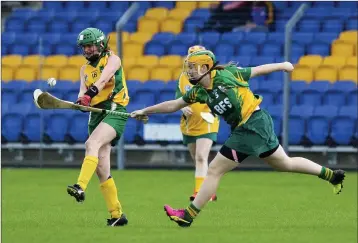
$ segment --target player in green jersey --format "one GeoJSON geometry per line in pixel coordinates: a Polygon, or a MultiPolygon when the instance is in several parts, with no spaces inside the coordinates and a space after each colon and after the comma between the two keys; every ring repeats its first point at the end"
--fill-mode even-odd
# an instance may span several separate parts
{"type": "Polygon", "coordinates": [[[174,112],[190,104],[198,102],[207,104],[213,113],[223,117],[226,122],[231,126],[232,130],[231,134],[209,166],[207,175],[198,194],[193,202],[186,209],[174,209],[167,205],[163,206],[167,215],[181,227],[189,227],[194,219],[216,191],[220,180],[224,174],[230,171],[250,155],[259,157],[274,168],[281,171],[314,175],[331,183],[334,187],[334,192],[337,194],[342,190],[345,173],[342,169],[333,171],[328,168],[319,165],[307,159],[299,157],[289,157],[282,148],[274,132],[272,119],[266,110],[260,109],[259,105],[262,101],[262,97],[252,93],[249,87],[250,78],[271,73],[277,71],[291,72],[294,68],[292,64],[288,62],[268,64],[255,67],[239,68],[232,64],[218,67],[214,54],[209,50],[195,52],[187,56],[184,66],[184,73],[194,86],[179,99],[168,101],[130,113],[132,117],[157,113],[169,113],[174,112]]]}

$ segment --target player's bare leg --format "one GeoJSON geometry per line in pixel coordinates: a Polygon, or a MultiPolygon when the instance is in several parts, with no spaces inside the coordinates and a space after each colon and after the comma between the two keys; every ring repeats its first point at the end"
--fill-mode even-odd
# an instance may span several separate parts
{"type": "MultiPolygon", "coordinates": [[[[205,138],[201,138],[196,140],[194,158],[196,171],[195,169],[195,183],[194,194],[190,197],[190,201],[193,201],[195,198],[200,189],[203,182],[207,174],[208,168],[208,159],[211,148],[213,142],[211,139],[205,138]]],[[[214,193],[209,201],[214,201],[218,199],[214,193]]]]}
{"type": "Polygon", "coordinates": [[[78,180],[76,184],[67,187],[67,191],[69,195],[73,196],[77,202],[83,202],[85,199],[85,191],[89,182],[97,167],[98,163],[98,154],[99,150],[103,145],[111,142],[116,136],[116,131],[109,125],[105,123],[101,122],[98,126],[93,132],[85,143],[86,147],[86,155],[83,162],[78,180]]]}
{"type": "Polygon", "coordinates": [[[209,166],[207,175],[203,183],[199,192],[193,202],[185,209],[174,209],[168,205],[163,206],[166,213],[170,219],[175,221],[179,226],[184,227],[189,227],[193,221],[194,218],[198,215],[200,211],[206,204],[210,200],[212,195],[215,194],[221,178],[226,173],[238,166],[238,163],[228,159],[222,155],[219,151],[216,156],[209,166]]]}
{"type": "Polygon", "coordinates": [[[110,161],[111,145],[107,144],[101,147],[99,151],[99,161],[98,165],[96,169],[96,173],[99,179],[100,183],[100,189],[103,196],[105,200],[108,211],[111,215],[111,219],[107,219],[107,226],[120,226],[127,225],[128,221],[125,215],[122,211],[122,207],[118,199],[117,190],[114,180],[110,173],[110,161]]]}
{"type": "Polygon", "coordinates": [[[318,176],[322,179],[330,182],[334,187],[334,193],[339,194],[343,187],[343,181],[345,177],[345,172],[342,170],[335,170],[333,171],[328,168],[322,166],[310,160],[300,157],[292,157],[292,158],[288,156],[280,145],[276,151],[271,155],[262,159],[274,168],[281,171],[298,173],[314,175],[318,176]]]}

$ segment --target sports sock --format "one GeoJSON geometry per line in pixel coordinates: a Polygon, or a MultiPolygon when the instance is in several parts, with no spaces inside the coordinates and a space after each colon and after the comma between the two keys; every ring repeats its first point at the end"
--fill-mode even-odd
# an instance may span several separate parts
{"type": "Polygon", "coordinates": [[[112,177],[109,178],[109,179],[104,182],[100,185],[100,189],[102,193],[105,200],[108,211],[111,215],[112,218],[120,218],[122,214],[122,208],[117,195],[117,189],[114,181],[112,177]]]}
{"type": "Polygon", "coordinates": [[[192,204],[194,203],[191,203],[185,210],[185,218],[191,221],[200,213],[200,209],[199,209],[192,204]]]}
{"type": "Polygon", "coordinates": [[[327,181],[331,181],[334,175],[333,171],[330,169],[323,166],[322,167],[319,177],[318,175],[318,177],[322,179],[327,181]]]}
{"type": "Polygon", "coordinates": [[[98,158],[93,156],[85,156],[81,169],[80,174],[78,178],[77,184],[79,184],[83,190],[86,190],[88,184],[97,167],[98,163],[98,158]]]}
{"type": "Polygon", "coordinates": [[[203,182],[205,178],[206,177],[195,177],[195,186],[194,193],[198,193],[203,182]]]}

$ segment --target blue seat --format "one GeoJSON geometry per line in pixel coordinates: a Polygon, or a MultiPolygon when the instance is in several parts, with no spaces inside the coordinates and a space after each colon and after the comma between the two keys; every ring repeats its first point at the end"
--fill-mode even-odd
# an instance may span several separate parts
{"type": "Polygon", "coordinates": [[[350,106],[350,105],[354,105],[357,106],[358,102],[358,93],[356,89],[355,91],[349,92],[348,95],[346,104],[350,106]]]}
{"type": "Polygon", "coordinates": [[[290,90],[296,93],[300,93],[304,90],[308,89],[309,86],[308,85],[305,81],[293,81],[295,82],[290,82],[290,90]]]}
{"type": "MultiPolygon", "coordinates": [[[[118,11],[125,12],[129,7],[131,3],[127,1],[112,1],[108,2],[108,8],[112,10],[116,10],[118,11]]],[[[142,10],[138,10],[135,12],[139,12],[141,13],[144,11],[142,10]]],[[[137,17],[136,19],[138,18],[136,15],[135,17],[137,17]]]]}
{"type": "Polygon", "coordinates": [[[19,55],[24,56],[31,54],[32,54],[30,47],[30,46],[23,45],[19,44],[14,44],[16,45],[12,45],[12,47],[10,51],[11,54],[15,54],[19,55]]]}
{"type": "Polygon", "coordinates": [[[245,36],[245,41],[256,44],[262,44],[266,41],[267,37],[267,34],[264,32],[248,32],[245,36]]]}
{"type": "Polygon", "coordinates": [[[353,119],[348,117],[342,117],[340,116],[333,119],[331,125],[331,136],[334,141],[338,144],[342,145],[346,145],[350,144],[351,138],[353,137],[355,126],[356,120],[353,119]]]}
{"type": "Polygon", "coordinates": [[[261,51],[261,55],[272,56],[280,56],[282,52],[282,49],[281,44],[273,43],[267,43],[263,45],[261,51]]]}
{"type": "Polygon", "coordinates": [[[275,102],[274,103],[275,97],[275,93],[272,92],[268,90],[264,90],[260,89],[255,92],[257,93],[263,97],[262,104],[268,106],[274,104],[275,102]]]}
{"type": "Polygon", "coordinates": [[[289,144],[294,145],[296,145],[300,144],[305,134],[305,122],[304,118],[296,116],[290,116],[289,118],[288,131],[289,129],[288,140],[289,144]]]}
{"type": "Polygon", "coordinates": [[[282,134],[282,121],[281,117],[276,116],[272,116],[273,123],[274,127],[274,129],[276,136],[280,137],[282,134]]]}
{"type": "Polygon", "coordinates": [[[239,44],[237,53],[241,56],[253,56],[257,55],[257,51],[258,49],[256,45],[248,43],[244,44],[240,45],[239,44]]]}
{"type": "Polygon", "coordinates": [[[220,43],[226,43],[234,45],[239,45],[242,40],[243,40],[245,35],[244,34],[243,32],[226,32],[221,35],[221,39],[220,43]]]}
{"type": "Polygon", "coordinates": [[[71,123],[69,124],[69,128],[68,132],[71,137],[77,142],[85,142],[88,136],[87,123],[88,125],[88,114],[90,113],[82,113],[84,114],[79,113],[72,116],[71,117],[71,123]]]}
{"type": "Polygon", "coordinates": [[[343,8],[356,9],[358,7],[358,3],[354,1],[337,1],[336,3],[338,8],[343,8]]]}
{"type": "Polygon", "coordinates": [[[128,22],[128,24],[127,22],[123,28],[123,32],[124,31],[131,33],[136,32],[137,30],[137,26],[136,22],[128,22]]]}
{"type": "Polygon", "coordinates": [[[124,142],[127,143],[134,143],[137,133],[138,128],[137,121],[133,119],[128,119],[124,130],[124,142]]]}
{"type": "Polygon", "coordinates": [[[92,23],[93,27],[97,28],[103,31],[103,33],[107,35],[111,32],[115,31],[115,21],[111,22],[108,21],[110,20],[98,20],[100,21],[95,21],[93,24],[92,23]]]}
{"type": "Polygon", "coordinates": [[[259,87],[259,89],[270,91],[270,92],[275,93],[281,92],[283,88],[283,80],[273,79],[266,81],[261,81],[259,87]]]}
{"type": "Polygon", "coordinates": [[[329,132],[329,123],[327,119],[323,117],[319,117],[313,116],[308,119],[307,124],[307,136],[308,138],[313,144],[318,145],[323,145],[325,142],[328,136],[329,132]]]}
{"type": "Polygon", "coordinates": [[[2,132],[1,132],[3,137],[9,142],[17,142],[20,140],[20,136],[22,131],[24,122],[23,120],[23,116],[22,114],[14,113],[10,111],[10,112],[3,116],[2,119],[2,127],[1,125],[2,132]]]}
{"type": "Polygon", "coordinates": [[[343,31],[344,23],[342,20],[338,19],[327,19],[323,22],[322,31],[326,32],[341,33],[339,32],[343,31]]]}
{"type": "Polygon", "coordinates": [[[304,15],[307,19],[322,19],[326,17],[329,17],[329,14],[334,11],[334,9],[326,8],[310,8],[308,9],[307,9],[304,15]]]}
{"type": "Polygon", "coordinates": [[[195,17],[201,19],[207,20],[210,16],[210,12],[209,9],[196,9],[191,13],[191,17],[195,17]]]}
{"type": "Polygon", "coordinates": [[[292,50],[292,56],[301,56],[305,55],[305,46],[302,44],[297,43],[293,42],[291,48],[292,48],[291,52],[292,50]]]}
{"type": "Polygon", "coordinates": [[[328,90],[328,91],[324,93],[323,98],[323,104],[326,105],[333,105],[340,106],[345,105],[346,101],[346,96],[344,92],[337,90],[328,90]]]}
{"type": "Polygon", "coordinates": [[[275,61],[274,57],[268,56],[255,56],[257,57],[252,57],[250,64],[252,66],[257,66],[270,63],[274,63],[275,61]]]}
{"type": "Polygon", "coordinates": [[[163,114],[154,114],[150,116],[148,123],[152,124],[156,124],[160,123],[158,124],[164,123],[165,119],[165,116],[167,115],[163,114]]]}
{"type": "Polygon", "coordinates": [[[162,90],[164,91],[165,90],[173,91],[176,91],[178,84],[178,82],[176,81],[171,81],[167,83],[163,86],[162,90]]]}
{"type": "Polygon", "coordinates": [[[330,46],[326,44],[322,43],[316,43],[308,45],[307,49],[307,53],[312,54],[310,55],[315,55],[328,56],[330,53],[330,46]]]}
{"type": "Polygon", "coordinates": [[[176,35],[175,40],[180,42],[188,46],[191,46],[197,44],[197,35],[194,33],[180,33],[176,35]]]}
{"type": "Polygon", "coordinates": [[[216,45],[215,51],[213,52],[218,53],[234,53],[235,50],[233,46],[234,45],[228,44],[222,43],[224,44],[220,44],[216,45]]]}
{"type": "Polygon", "coordinates": [[[303,105],[293,105],[290,111],[290,115],[300,117],[305,119],[308,118],[314,114],[314,108],[313,106],[303,105]]]}
{"type": "Polygon", "coordinates": [[[182,113],[180,112],[174,112],[176,113],[167,114],[164,119],[165,119],[165,123],[174,124],[179,124],[181,119],[182,113]]]}
{"type": "Polygon", "coordinates": [[[144,51],[146,55],[151,55],[162,56],[166,53],[165,48],[164,46],[159,43],[150,41],[145,46],[145,47],[144,51]]]}
{"type": "Polygon", "coordinates": [[[187,55],[188,48],[189,47],[183,44],[177,43],[175,44],[171,44],[168,49],[168,54],[172,55],[176,55],[185,56],[187,55]]]}
{"type": "Polygon", "coordinates": [[[28,85],[29,85],[28,82],[27,82],[23,80],[13,80],[9,82],[2,82],[2,86],[1,84],[2,91],[20,92],[28,85]]]}
{"type": "Polygon", "coordinates": [[[154,1],[153,3],[153,7],[161,7],[169,9],[171,9],[175,7],[175,2],[167,1],[154,1]]]}
{"type": "Polygon", "coordinates": [[[41,34],[46,32],[47,28],[47,27],[46,23],[39,19],[37,20],[30,20],[27,25],[27,31],[33,33],[41,34]]]}
{"type": "Polygon", "coordinates": [[[321,32],[319,33],[315,33],[314,36],[314,43],[322,43],[326,44],[331,45],[332,41],[336,39],[337,39],[339,34],[334,32],[321,32]]]}
{"type": "Polygon", "coordinates": [[[130,98],[131,96],[132,98],[135,94],[138,88],[142,86],[142,83],[140,81],[136,80],[127,80],[126,82],[130,98]]]}
{"type": "Polygon", "coordinates": [[[156,103],[159,103],[175,99],[175,90],[171,90],[173,91],[161,91],[157,100],[156,103]]]}
{"type": "Polygon", "coordinates": [[[156,96],[158,96],[162,88],[165,87],[165,82],[164,82],[160,80],[148,80],[148,81],[142,84],[137,90],[138,91],[148,91],[152,93],[156,96]]]}
{"type": "Polygon", "coordinates": [[[5,26],[5,30],[8,31],[18,32],[20,33],[24,31],[25,29],[24,20],[20,18],[14,17],[9,17],[6,22],[5,26]]]}
{"type": "Polygon", "coordinates": [[[2,46],[3,49],[4,45],[6,46],[14,44],[17,36],[16,32],[3,32],[1,36],[2,46]]]}
{"type": "Polygon", "coordinates": [[[305,45],[307,44],[311,44],[313,42],[314,34],[312,33],[304,33],[296,32],[292,34],[292,42],[294,42],[305,45]]]}
{"type": "Polygon", "coordinates": [[[281,44],[283,44],[285,40],[285,37],[284,32],[271,32],[267,33],[267,42],[281,44]]]}
{"type": "Polygon", "coordinates": [[[8,47],[9,46],[6,46],[2,45],[1,50],[1,55],[4,56],[8,54],[9,54],[8,47]]]}
{"type": "Polygon", "coordinates": [[[301,94],[299,98],[299,104],[308,105],[315,105],[313,106],[321,105],[321,101],[322,95],[319,91],[311,90],[309,90],[311,89],[303,91],[301,94]]]}
{"type": "Polygon", "coordinates": [[[299,29],[301,32],[316,33],[320,31],[320,24],[319,20],[311,19],[305,19],[301,21],[299,25],[299,29]]]}
{"type": "Polygon", "coordinates": [[[103,1],[90,1],[88,2],[87,3],[87,8],[91,10],[94,9],[96,10],[107,11],[107,2],[103,1]]]}
{"type": "MultiPolygon", "coordinates": [[[[74,33],[79,33],[83,30],[85,29],[90,25],[92,25],[87,20],[83,21],[82,21],[78,19],[73,23],[72,22],[71,28],[71,32],[74,33]]],[[[96,28],[98,27],[94,26],[92,27],[96,27],[96,28]]],[[[97,25],[97,22],[96,23],[97,25]]]]}
{"type": "Polygon", "coordinates": [[[312,82],[310,83],[308,88],[309,90],[313,90],[317,91],[321,93],[324,93],[325,92],[331,88],[331,83],[329,81],[325,81],[321,80],[323,81],[318,81],[312,82]]]}
{"type": "Polygon", "coordinates": [[[338,115],[341,116],[346,116],[351,118],[356,119],[358,118],[357,109],[357,107],[355,106],[341,106],[339,110],[339,111],[338,115]]]}
{"type": "Polygon", "coordinates": [[[194,19],[190,18],[192,19],[187,19],[184,23],[184,29],[183,27],[184,32],[191,33],[196,32],[198,28],[202,28],[204,24],[204,20],[200,19],[194,19]]]}
{"type": "Polygon", "coordinates": [[[53,21],[49,23],[47,28],[49,33],[68,33],[69,31],[69,26],[68,22],[62,21],[53,21]]]}
{"type": "Polygon", "coordinates": [[[332,2],[325,1],[321,1],[323,2],[316,1],[318,2],[313,2],[313,7],[316,8],[323,8],[321,9],[328,8],[334,8],[335,4],[335,2],[331,1],[332,2]]]}
{"type": "MultiPolygon", "coordinates": [[[[220,64],[224,64],[229,62],[230,61],[232,60],[228,58],[230,58],[231,57],[224,55],[216,55],[216,60],[219,61],[220,64]]],[[[215,51],[215,53],[219,53],[220,52],[215,51]]]]}
{"type": "Polygon", "coordinates": [[[267,106],[266,110],[268,111],[271,116],[273,116],[277,117],[281,119],[282,118],[283,110],[283,106],[282,104],[276,105],[272,105],[274,104],[267,106]]]}
{"type": "Polygon", "coordinates": [[[18,101],[18,94],[8,90],[2,90],[1,93],[1,97],[2,95],[1,99],[2,103],[12,104],[16,104],[18,101]]]}
{"type": "Polygon", "coordinates": [[[205,46],[213,46],[217,45],[220,39],[220,34],[217,32],[203,32],[202,34],[201,32],[202,44],[205,46]]]}
{"type": "Polygon", "coordinates": [[[64,112],[56,112],[50,116],[46,123],[47,127],[45,132],[53,142],[62,142],[65,140],[65,136],[67,133],[69,123],[68,120],[64,112]]]}
{"type": "Polygon", "coordinates": [[[79,2],[75,1],[77,2],[64,2],[64,7],[67,9],[74,9],[81,10],[85,9],[85,2],[79,2]]]}
{"type": "Polygon", "coordinates": [[[154,93],[149,91],[142,91],[138,90],[136,93],[134,100],[136,100],[140,102],[140,103],[144,103],[148,106],[156,104],[155,103],[156,98],[154,93]]]}
{"type": "Polygon", "coordinates": [[[229,59],[236,62],[238,62],[238,66],[242,67],[246,67],[250,65],[251,61],[251,56],[234,56],[229,59]]]}
{"type": "Polygon", "coordinates": [[[321,105],[323,106],[319,106],[315,107],[314,114],[316,116],[324,117],[328,119],[329,120],[337,116],[338,114],[338,107],[334,105],[321,105]]]}
{"type": "Polygon", "coordinates": [[[346,30],[357,30],[358,28],[357,19],[348,19],[346,22],[346,30]]]}
{"type": "Polygon", "coordinates": [[[332,85],[331,90],[335,90],[344,92],[348,93],[354,91],[358,92],[357,86],[354,82],[348,81],[338,81],[340,82],[336,82],[332,85]]]}
{"type": "Polygon", "coordinates": [[[64,7],[63,3],[65,2],[61,2],[50,1],[48,2],[43,2],[43,8],[48,9],[53,9],[58,10],[64,8],[64,7]]]}
{"type": "Polygon", "coordinates": [[[217,136],[217,143],[221,145],[222,144],[224,144],[226,140],[227,140],[231,133],[231,129],[229,125],[222,119],[220,119],[220,123],[219,130],[217,136]]]}
{"type": "Polygon", "coordinates": [[[69,56],[75,55],[76,53],[74,48],[76,48],[72,45],[66,44],[60,44],[56,46],[55,49],[54,53],[69,56]]]}
{"type": "Polygon", "coordinates": [[[172,33],[168,32],[162,32],[154,34],[153,38],[152,36],[152,41],[154,41],[158,43],[162,43],[160,44],[166,45],[173,41],[174,40],[176,36],[172,33]]]}
{"type": "Polygon", "coordinates": [[[38,35],[34,33],[23,33],[20,35],[16,35],[15,43],[14,44],[24,45],[25,42],[26,44],[27,45],[34,45],[38,44],[39,38],[38,40],[38,35]]]}
{"type": "MultiPolygon", "coordinates": [[[[289,101],[290,106],[297,105],[299,104],[298,99],[298,94],[292,91],[291,90],[289,97],[290,103],[289,101]]],[[[275,103],[278,104],[282,104],[284,103],[283,100],[284,99],[283,92],[279,92],[276,96],[275,103]]]]}

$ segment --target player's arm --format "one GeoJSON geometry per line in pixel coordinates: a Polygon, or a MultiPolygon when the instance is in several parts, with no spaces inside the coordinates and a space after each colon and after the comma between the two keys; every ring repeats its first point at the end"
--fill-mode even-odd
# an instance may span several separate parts
{"type": "Polygon", "coordinates": [[[188,105],[190,105],[184,101],[182,97],[180,98],[160,103],[156,105],[148,107],[142,110],[144,115],[146,115],[156,113],[172,113],[177,111],[188,105]]]}
{"type": "Polygon", "coordinates": [[[108,61],[102,72],[100,77],[94,84],[94,85],[98,90],[98,92],[102,90],[107,82],[113,77],[115,73],[121,66],[121,61],[119,57],[116,55],[112,54],[108,57],[108,61]]]}
{"type": "Polygon", "coordinates": [[[289,72],[293,71],[294,67],[293,66],[290,62],[284,62],[282,63],[276,63],[266,64],[254,67],[251,68],[251,71],[250,78],[252,78],[257,76],[264,75],[277,71],[284,71],[289,72]]]}
{"type": "Polygon", "coordinates": [[[87,90],[87,88],[85,84],[85,78],[84,73],[85,65],[83,65],[80,70],[80,88],[79,92],[78,97],[82,97],[85,93],[87,90]]]}

